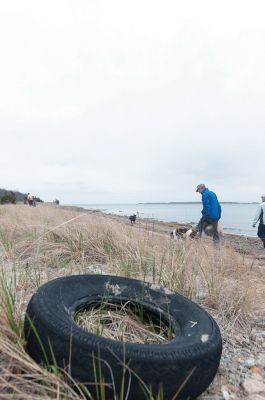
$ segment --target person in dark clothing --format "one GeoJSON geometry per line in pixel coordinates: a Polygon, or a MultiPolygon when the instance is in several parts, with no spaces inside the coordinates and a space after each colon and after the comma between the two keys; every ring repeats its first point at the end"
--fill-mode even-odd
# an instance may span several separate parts
{"type": "Polygon", "coordinates": [[[265,219],[265,194],[261,196],[261,199],[262,201],[259,205],[254,218],[253,224],[253,228],[255,227],[257,222],[259,221],[258,231],[257,233],[258,237],[262,240],[264,248],[265,250],[265,223],[264,225],[265,219]]]}
{"type": "Polygon", "coordinates": [[[205,226],[209,224],[213,226],[213,241],[215,242],[219,241],[218,222],[221,217],[221,207],[217,197],[215,193],[206,188],[205,184],[198,184],[195,192],[199,192],[202,196],[202,200],[203,208],[201,212],[202,216],[197,226],[200,237],[202,233],[205,226]]]}

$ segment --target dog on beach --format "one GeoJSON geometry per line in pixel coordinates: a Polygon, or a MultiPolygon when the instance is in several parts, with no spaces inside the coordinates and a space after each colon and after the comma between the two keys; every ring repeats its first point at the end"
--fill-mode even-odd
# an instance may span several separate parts
{"type": "MultiPolygon", "coordinates": [[[[194,239],[199,237],[199,233],[195,228],[191,227],[192,228],[186,228],[182,227],[184,228],[177,228],[170,232],[171,239],[172,238],[190,238],[194,239]]],[[[210,224],[205,224],[203,229],[202,236],[210,236],[210,238],[213,234],[213,226],[210,224]]],[[[220,236],[223,236],[223,229],[222,225],[218,222],[218,232],[220,236]]]]}
{"type": "Polygon", "coordinates": [[[131,225],[134,225],[136,221],[136,215],[135,214],[130,216],[129,215],[129,219],[131,223],[131,225]]]}
{"type": "Polygon", "coordinates": [[[191,228],[177,228],[170,232],[171,239],[172,238],[194,238],[196,237],[198,233],[195,229],[191,228]]]}

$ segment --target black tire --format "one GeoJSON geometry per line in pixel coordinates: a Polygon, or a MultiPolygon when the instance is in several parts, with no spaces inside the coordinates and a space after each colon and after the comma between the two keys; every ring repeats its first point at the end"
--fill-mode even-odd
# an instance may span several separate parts
{"type": "Polygon", "coordinates": [[[199,306],[181,295],[142,281],[114,276],[98,275],[79,275],[59,278],[44,284],[31,299],[28,305],[24,327],[27,351],[36,362],[46,364],[54,364],[54,356],[59,367],[63,368],[68,366],[72,377],[85,385],[91,391],[92,386],[86,383],[94,381],[95,356],[103,360],[100,367],[105,382],[115,383],[115,387],[107,390],[107,399],[114,399],[114,394],[120,392],[124,368],[121,361],[128,365],[132,373],[126,373],[125,388],[130,386],[129,399],[136,400],[146,399],[141,379],[155,396],[163,385],[164,399],[172,399],[178,390],[183,386],[175,399],[184,400],[197,397],[207,388],[212,381],[218,369],[222,350],[222,342],[219,328],[211,316],[199,306]],[[76,324],[73,317],[77,309],[101,302],[103,298],[109,298],[113,302],[120,303],[128,301],[132,304],[141,306],[147,314],[171,323],[175,332],[175,337],[165,344],[138,344],[115,341],[86,332],[76,324]]]}

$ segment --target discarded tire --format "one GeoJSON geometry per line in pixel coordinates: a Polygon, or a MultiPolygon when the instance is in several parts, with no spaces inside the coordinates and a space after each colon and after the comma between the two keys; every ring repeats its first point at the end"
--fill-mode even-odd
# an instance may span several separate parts
{"type": "Polygon", "coordinates": [[[145,392],[150,388],[154,397],[162,390],[164,400],[174,398],[180,400],[195,398],[203,392],[213,380],[219,365],[222,348],[222,342],[219,328],[211,316],[199,306],[181,295],[142,281],[120,277],[101,275],[80,275],[59,278],[44,284],[33,296],[28,305],[24,326],[27,351],[36,362],[53,366],[55,358],[58,367],[67,368],[73,378],[84,385],[91,392],[95,391],[95,387],[87,382],[95,382],[95,366],[100,364],[100,375],[107,385],[106,398],[112,399],[124,388],[129,390],[128,399],[135,400],[147,399],[145,392]],[[175,335],[173,339],[165,344],[138,344],[115,341],[84,331],[74,321],[75,313],[79,310],[100,303],[105,297],[118,304],[127,302],[141,306],[146,314],[154,320],[159,319],[172,325],[175,335]]]}

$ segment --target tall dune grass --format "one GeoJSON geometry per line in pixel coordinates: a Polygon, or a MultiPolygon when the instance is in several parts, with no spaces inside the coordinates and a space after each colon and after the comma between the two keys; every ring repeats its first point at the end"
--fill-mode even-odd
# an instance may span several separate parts
{"type": "Polygon", "coordinates": [[[205,307],[214,315],[222,329],[224,337],[239,327],[245,329],[254,315],[259,315],[263,310],[264,278],[259,271],[252,266],[251,261],[223,245],[215,246],[210,240],[194,241],[171,240],[168,235],[141,228],[141,223],[133,227],[123,221],[98,214],[40,204],[36,208],[23,205],[0,205],[0,322],[0,399],[71,399],[84,398],[82,392],[73,389],[73,383],[68,375],[62,372],[54,374],[37,365],[24,351],[23,320],[26,306],[32,294],[45,282],[56,277],[74,274],[95,273],[105,273],[142,279],[181,293],[205,307]]]}

